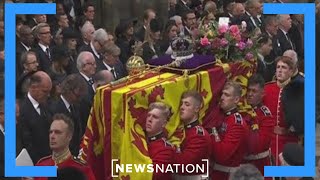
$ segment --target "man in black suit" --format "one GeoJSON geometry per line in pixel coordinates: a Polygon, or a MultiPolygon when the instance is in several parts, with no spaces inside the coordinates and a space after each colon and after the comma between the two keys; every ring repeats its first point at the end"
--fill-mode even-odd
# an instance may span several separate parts
{"type": "Polygon", "coordinates": [[[83,128],[80,119],[80,113],[78,104],[81,99],[86,95],[87,95],[87,88],[86,83],[82,77],[78,74],[72,74],[68,76],[64,80],[61,85],[61,93],[62,93],[59,98],[51,102],[50,103],[50,110],[51,114],[62,113],[66,115],[71,118],[73,122],[75,127],[72,139],[69,146],[71,152],[73,156],[78,156],[79,151],[79,147],[81,139],[84,133],[82,130],[83,128]]]}
{"type": "MultiPolygon", "coordinates": [[[[183,24],[184,26],[183,33],[185,36],[189,36],[191,39],[193,35],[193,32],[191,32],[195,29],[193,28],[197,28],[196,17],[195,12],[191,10],[186,10],[188,11],[185,11],[182,17],[183,24]]],[[[181,31],[180,34],[182,33],[181,31]]]]}
{"type": "Polygon", "coordinates": [[[82,127],[82,132],[85,132],[86,126],[93,100],[93,99],[95,92],[94,83],[92,78],[96,72],[96,68],[97,68],[96,62],[92,53],[87,51],[82,51],[79,55],[77,59],[77,67],[81,76],[87,83],[87,89],[88,95],[82,98],[81,97],[80,106],[80,115],[82,127]]]}
{"type": "Polygon", "coordinates": [[[104,29],[100,28],[101,29],[96,30],[93,35],[92,39],[89,45],[90,46],[84,46],[81,50],[80,48],[80,52],[86,51],[91,52],[94,56],[95,61],[98,66],[102,64],[102,60],[103,58],[101,53],[104,45],[105,44],[108,42],[108,35],[106,31],[104,29]]]}
{"type": "Polygon", "coordinates": [[[41,23],[37,25],[34,31],[35,31],[35,35],[38,40],[38,44],[36,45],[35,46],[34,50],[37,54],[39,62],[40,69],[48,73],[50,72],[50,68],[52,64],[51,53],[51,49],[50,45],[51,41],[51,35],[50,26],[46,23],[41,23]]]}
{"type": "Polygon", "coordinates": [[[276,16],[279,23],[279,28],[277,32],[276,38],[278,39],[279,49],[280,47],[281,53],[279,50],[280,55],[282,55],[286,50],[290,49],[295,50],[295,46],[291,40],[291,38],[288,33],[290,29],[292,26],[292,21],[290,15],[286,14],[280,14],[276,16]]]}
{"type": "Polygon", "coordinates": [[[81,49],[85,49],[87,45],[88,46],[89,46],[91,41],[93,37],[93,35],[95,31],[94,25],[89,21],[86,21],[82,26],[80,29],[81,33],[81,40],[78,41],[77,46],[77,51],[80,51],[81,49]]]}
{"type": "Polygon", "coordinates": [[[262,10],[262,3],[259,2],[259,0],[247,0],[245,4],[246,14],[248,16],[247,29],[250,32],[256,28],[258,28],[260,29],[262,22],[261,18],[262,10]]]}
{"type": "Polygon", "coordinates": [[[18,41],[17,40],[16,49],[16,63],[17,77],[19,77],[23,72],[22,67],[20,61],[21,61],[21,57],[22,53],[26,52],[30,50],[33,44],[34,40],[34,36],[33,36],[31,28],[28,26],[24,25],[20,28],[19,33],[20,37],[18,41]]]}
{"type": "Polygon", "coordinates": [[[127,73],[122,63],[119,59],[119,56],[121,52],[119,47],[116,45],[112,43],[108,43],[104,45],[103,50],[104,51],[103,56],[103,63],[97,66],[98,71],[102,70],[106,70],[110,71],[113,75],[114,76],[114,80],[117,80],[127,75],[127,73]]]}
{"type": "Polygon", "coordinates": [[[47,100],[50,93],[52,87],[52,83],[50,78],[47,73],[42,71],[38,71],[31,76],[27,95],[23,101],[22,99],[21,105],[20,118],[19,122],[22,128],[22,134],[23,144],[28,151],[34,164],[41,158],[50,154],[48,135],[50,124],[51,119],[50,114],[45,104],[47,100]]]}
{"type": "Polygon", "coordinates": [[[144,41],[145,33],[146,30],[149,25],[150,21],[156,17],[156,12],[152,9],[147,9],[144,11],[143,18],[143,26],[139,28],[137,32],[136,31],[135,36],[137,39],[138,40],[142,42],[144,41]]]}

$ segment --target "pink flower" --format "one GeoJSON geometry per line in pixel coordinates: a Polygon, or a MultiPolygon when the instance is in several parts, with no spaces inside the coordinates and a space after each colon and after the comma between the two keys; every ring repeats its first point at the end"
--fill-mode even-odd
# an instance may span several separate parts
{"type": "Polygon", "coordinates": [[[241,36],[242,35],[238,34],[234,37],[233,37],[237,42],[241,41],[241,36]]]}
{"type": "Polygon", "coordinates": [[[240,35],[240,31],[237,25],[231,25],[230,28],[230,32],[233,37],[236,37],[239,33],[240,35]]]}
{"type": "Polygon", "coordinates": [[[246,45],[249,49],[250,48],[253,46],[253,41],[250,39],[248,39],[246,45]]]}
{"type": "Polygon", "coordinates": [[[250,60],[254,57],[252,53],[250,52],[248,52],[245,57],[246,60],[250,60]]]}
{"type": "Polygon", "coordinates": [[[212,47],[213,49],[217,49],[220,48],[220,39],[219,38],[215,38],[212,42],[212,47]]]}
{"type": "Polygon", "coordinates": [[[210,45],[210,43],[207,37],[202,38],[200,39],[200,43],[203,47],[204,46],[210,45]]]}
{"type": "Polygon", "coordinates": [[[229,43],[227,39],[226,38],[222,38],[220,42],[220,43],[222,47],[226,47],[228,44],[229,43]]]}
{"type": "Polygon", "coordinates": [[[246,48],[246,44],[245,43],[241,41],[242,42],[237,43],[236,45],[241,51],[245,49],[246,48]]]}
{"type": "Polygon", "coordinates": [[[221,25],[220,27],[219,25],[218,31],[220,35],[221,35],[227,32],[228,28],[228,26],[226,25],[221,25]]]}

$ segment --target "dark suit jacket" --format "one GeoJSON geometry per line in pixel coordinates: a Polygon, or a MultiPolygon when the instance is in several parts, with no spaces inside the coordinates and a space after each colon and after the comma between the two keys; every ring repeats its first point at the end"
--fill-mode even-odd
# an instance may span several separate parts
{"type": "Polygon", "coordinates": [[[180,0],[178,0],[178,1],[175,7],[176,14],[182,17],[185,11],[189,10],[191,9],[180,0]]]}
{"type": "Polygon", "coordinates": [[[86,128],[87,126],[87,122],[90,112],[93,100],[95,93],[88,81],[79,73],[82,78],[87,82],[87,86],[88,92],[87,96],[83,97],[80,102],[79,104],[80,116],[82,129],[81,131],[85,133],[86,128]]]}
{"type": "Polygon", "coordinates": [[[77,156],[78,156],[79,151],[80,147],[80,142],[83,134],[82,129],[80,118],[79,106],[73,105],[73,109],[70,113],[60,96],[59,98],[56,99],[50,102],[49,107],[51,114],[62,113],[66,115],[73,120],[74,126],[74,131],[72,139],[69,146],[71,151],[72,155],[77,156]]]}
{"type": "MultiPolygon", "coordinates": [[[[46,54],[41,48],[41,47],[37,44],[33,50],[37,53],[39,64],[40,69],[46,72],[47,74],[48,72],[49,74],[50,70],[52,63],[48,56],[46,54]]],[[[49,46],[51,57],[52,55],[51,50],[49,46]]]]}
{"type": "Polygon", "coordinates": [[[51,123],[51,116],[48,110],[45,106],[41,110],[41,116],[37,113],[28,97],[26,97],[21,103],[20,118],[20,122],[22,129],[22,134],[23,144],[28,151],[32,159],[34,164],[36,164],[40,158],[51,154],[51,151],[49,147],[49,131],[51,123]]]}
{"type": "MultiPolygon", "coordinates": [[[[4,138],[5,138],[3,133],[1,131],[0,133],[0,179],[3,180],[21,180],[21,178],[14,178],[16,177],[8,178],[4,178],[4,146],[4,138]]],[[[18,125],[16,128],[16,155],[17,155],[21,152],[22,148],[20,135],[21,131],[18,125]]]]}
{"type": "Polygon", "coordinates": [[[155,51],[153,51],[150,47],[148,43],[145,43],[143,46],[143,55],[142,57],[145,63],[148,63],[150,59],[151,60],[154,56],[158,56],[158,58],[161,54],[160,45],[156,43],[154,46],[155,51]]]}
{"type": "MultiPolygon", "coordinates": [[[[126,76],[127,76],[127,72],[122,63],[122,62],[119,61],[118,63],[113,66],[114,70],[115,74],[116,72],[116,78],[114,75],[115,80],[121,79],[122,78],[126,76]]],[[[103,70],[108,70],[108,69],[103,63],[99,66],[97,66],[97,72],[103,70]]],[[[111,64],[110,67],[112,67],[111,64]]]]}
{"type": "Polygon", "coordinates": [[[16,73],[18,78],[23,72],[23,67],[21,65],[21,55],[25,52],[27,52],[27,49],[22,45],[20,41],[18,41],[16,45],[16,73]]]}
{"type": "MultiPolygon", "coordinates": [[[[292,47],[289,40],[287,39],[285,34],[284,34],[282,30],[278,29],[278,31],[276,37],[279,42],[280,46],[280,55],[284,55],[282,54],[287,50],[291,49],[295,50],[295,46],[293,42],[292,41],[293,49],[292,47]]],[[[289,36],[288,34],[288,38],[290,38],[289,36]]]]}

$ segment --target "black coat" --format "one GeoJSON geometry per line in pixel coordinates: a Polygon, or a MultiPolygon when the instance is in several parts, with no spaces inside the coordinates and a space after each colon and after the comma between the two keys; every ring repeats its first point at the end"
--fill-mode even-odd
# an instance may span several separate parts
{"type": "Polygon", "coordinates": [[[88,94],[81,99],[79,107],[81,123],[80,123],[82,127],[82,132],[85,132],[87,125],[87,123],[91,108],[93,101],[93,100],[95,93],[92,87],[86,79],[80,74],[83,79],[87,82],[87,90],[88,94]]]}
{"type": "Polygon", "coordinates": [[[182,17],[185,12],[191,9],[190,8],[189,6],[184,4],[181,0],[178,0],[178,1],[175,7],[176,15],[178,15],[182,17]]]}
{"type": "MultiPolygon", "coordinates": [[[[33,50],[34,51],[36,52],[39,64],[40,69],[46,72],[47,73],[51,72],[50,71],[50,67],[51,69],[52,62],[47,55],[41,48],[38,44],[37,44],[33,50]]],[[[52,57],[52,55],[51,50],[49,46],[49,50],[52,57]]]]}
{"type": "Polygon", "coordinates": [[[299,135],[303,135],[304,133],[304,77],[298,73],[297,75],[292,78],[288,85],[285,86],[282,92],[281,101],[283,103],[284,113],[285,119],[289,127],[293,126],[295,130],[295,133],[299,135]]]}
{"type": "Polygon", "coordinates": [[[70,118],[71,118],[74,124],[74,131],[72,139],[69,146],[71,151],[72,155],[77,156],[78,156],[79,151],[80,147],[80,142],[83,134],[81,122],[80,117],[79,107],[76,105],[72,105],[72,110],[70,113],[69,111],[65,105],[60,96],[59,98],[50,102],[49,107],[51,114],[62,113],[66,115],[70,118]]]}
{"type": "Polygon", "coordinates": [[[51,123],[51,115],[48,110],[47,107],[41,108],[41,115],[38,114],[27,96],[21,103],[20,116],[19,123],[21,124],[22,132],[22,140],[24,146],[28,151],[34,164],[36,164],[40,158],[52,154],[49,146],[49,131],[51,123]]]}
{"type": "MultiPolygon", "coordinates": [[[[287,38],[283,31],[279,29],[278,30],[276,37],[277,41],[278,39],[277,44],[278,48],[280,49],[279,54],[280,55],[282,56],[285,51],[290,49],[295,50],[296,50],[295,47],[294,42],[291,41],[291,44],[290,42],[287,38]],[[292,42],[292,47],[291,45],[292,42]],[[280,47],[279,45],[280,43],[280,47]]],[[[288,37],[289,38],[290,38],[289,34],[288,37]]]]}

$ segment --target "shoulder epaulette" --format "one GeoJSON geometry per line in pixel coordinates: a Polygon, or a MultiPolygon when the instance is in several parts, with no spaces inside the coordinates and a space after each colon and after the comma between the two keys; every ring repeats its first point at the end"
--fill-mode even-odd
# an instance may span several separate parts
{"type": "Polygon", "coordinates": [[[40,159],[37,163],[41,163],[40,162],[48,159],[52,159],[52,155],[48,155],[50,156],[46,156],[40,159]]]}
{"type": "Polygon", "coordinates": [[[260,107],[261,111],[263,112],[265,116],[271,116],[272,115],[271,112],[268,107],[263,105],[263,106],[260,107]]]}
{"type": "Polygon", "coordinates": [[[199,135],[204,136],[204,131],[203,127],[199,126],[196,126],[196,133],[199,135]]]}
{"type": "Polygon", "coordinates": [[[88,164],[83,160],[77,157],[73,156],[72,155],[72,160],[73,160],[79,164],[85,166],[88,164]]]}
{"type": "Polygon", "coordinates": [[[243,124],[243,120],[241,114],[237,112],[238,113],[234,113],[235,121],[236,124],[241,124],[242,125],[243,124]]]}

